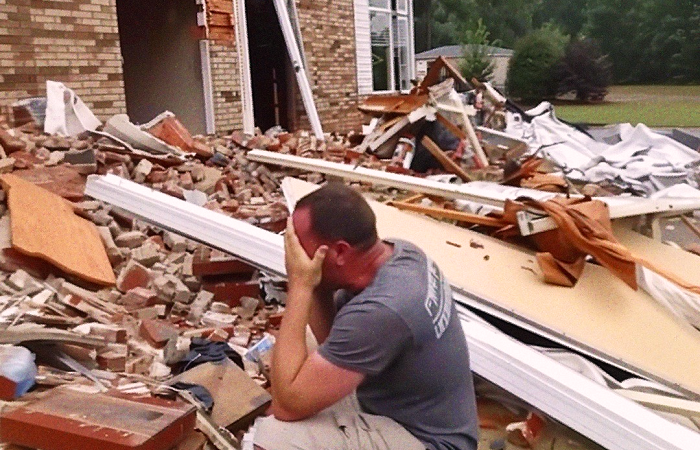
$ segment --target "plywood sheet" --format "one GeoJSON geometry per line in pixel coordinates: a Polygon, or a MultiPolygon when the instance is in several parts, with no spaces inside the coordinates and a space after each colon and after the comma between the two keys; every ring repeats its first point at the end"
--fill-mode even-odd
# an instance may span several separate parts
{"type": "MultiPolygon", "coordinates": [[[[370,202],[377,217],[378,230],[381,237],[398,237],[413,242],[422,248],[445,272],[451,283],[483,301],[508,312],[519,319],[536,324],[540,328],[564,337],[581,348],[606,355],[607,359],[618,362],[648,376],[700,395],[700,333],[673,316],[644,292],[633,290],[602,267],[587,264],[582,277],[574,288],[568,288],[546,284],[540,280],[534,254],[490,237],[375,202],[370,202]]],[[[297,199],[315,186],[297,180],[291,184],[297,199]]],[[[688,282],[700,283],[700,275],[689,269],[685,277],[688,282]]]]}
{"type": "Polygon", "coordinates": [[[27,255],[38,257],[50,262],[66,272],[88,281],[102,285],[114,285],[115,277],[104,247],[94,224],[75,215],[70,205],[62,198],[14,175],[8,174],[0,177],[3,188],[8,191],[8,204],[11,220],[12,244],[13,248],[27,255]]]}

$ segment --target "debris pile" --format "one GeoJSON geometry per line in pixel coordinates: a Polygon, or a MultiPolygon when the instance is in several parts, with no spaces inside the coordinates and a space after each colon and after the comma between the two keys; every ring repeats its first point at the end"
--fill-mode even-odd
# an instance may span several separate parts
{"type": "MultiPolygon", "coordinates": [[[[557,194],[611,195],[626,191],[650,193],[649,188],[623,177],[602,186],[598,178],[574,176],[587,162],[564,168],[551,142],[543,142],[541,132],[513,133],[513,115],[537,123],[486,84],[474,83],[482,97],[482,115],[454,92],[452,78],[461,76],[441,59],[409,95],[370,97],[359,108],[373,118],[362,134],[327,135],[325,140],[303,131],[291,133],[277,127],[248,137],[238,131],[227,137],[193,136],[169,111],[140,126],[117,114],[102,125],[63,85],[50,88],[68,94],[76,108],[57,115],[55,94],[42,102],[20,102],[11,127],[0,122],[0,345],[0,441],[29,447],[60,450],[67,446],[160,449],[242,448],[244,431],[270,404],[268,371],[274,336],[284,314],[285,279],[261,271],[255,261],[238,258],[202,242],[200,236],[157,227],[131,210],[85,196],[86,176],[111,174],[186,202],[277,234],[284,229],[290,200],[283,186],[289,175],[317,185],[333,175],[353,180],[370,195],[397,208],[425,214],[476,231],[523,243],[528,226],[537,242],[548,230],[567,255],[546,261],[560,270],[556,275],[573,286],[584,267],[585,255],[561,244],[561,235],[541,204],[557,194]],[[508,210],[522,193],[537,200],[508,210]],[[440,82],[443,69],[452,77],[440,82]]],[[[527,405],[504,411],[488,399],[501,399],[501,393],[482,396],[479,407],[482,429],[502,430],[513,445],[536,448],[556,425],[527,405]]],[[[482,260],[489,264],[491,243],[472,238],[463,243],[447,241],[447,245],[485,253],[482,260]]],[[[674,166],[669,178],[687,181],[695,176],[674,166]]],[[[700,159],[686,152],[683,168],[700,159]]],[[[628,267],[625,280],[634,285],[634,268],[628,267]]],[[[655,173],[650,182],[660,190],[661,175],[655,173]]],[[[629,157],[654,153],[633,148],[629,157]]],[[[674,207],[682,213],[699,208],[695,206],[674,207]]],[[[605,264],[607,254],[593,252],[605,264]]],[[[690,302],[685,292],[677,303],[690,302]]],[[[697,309],[684,313],[692,318],[697,309]]]]}

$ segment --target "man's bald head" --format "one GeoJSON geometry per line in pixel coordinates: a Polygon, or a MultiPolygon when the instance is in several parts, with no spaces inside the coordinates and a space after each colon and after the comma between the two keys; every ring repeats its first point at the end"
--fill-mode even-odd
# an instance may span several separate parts
{"type": "Polygon", "coordinates": [[[360,193],[342,183],[336,182],[331,182],[300,199],[296,206],[296,211],[308,211],[311,231],[322,241],[329,243],[341,240],[346,242],[360,251],[369,248],[378,241],[376,226],[376,218],[373,211],[360,193]]]}

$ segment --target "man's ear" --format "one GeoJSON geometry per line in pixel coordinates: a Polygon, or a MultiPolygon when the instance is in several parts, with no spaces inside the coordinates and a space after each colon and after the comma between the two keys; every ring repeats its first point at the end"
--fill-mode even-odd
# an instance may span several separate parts
{"type": "Polygon", "coordinates": [[[333,243],[329,248],[333,250],[336,264],[342,266],[348,262],[348,258],[351,252],[349,251],[353,248],[346,242],[341,240],[333,243]]]}

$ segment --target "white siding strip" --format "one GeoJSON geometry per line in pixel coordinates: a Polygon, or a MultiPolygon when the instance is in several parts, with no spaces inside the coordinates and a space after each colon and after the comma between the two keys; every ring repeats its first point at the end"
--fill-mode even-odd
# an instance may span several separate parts
{"type": "Polygon", "coordinates": [[[358,94],[362,95],[371,94],[373,90],[372,71],[371,42],[370,32],[369,9],[368,0],[354,0],[355,27],[356,47],[356,60],[357,74],[358,94]]]}

